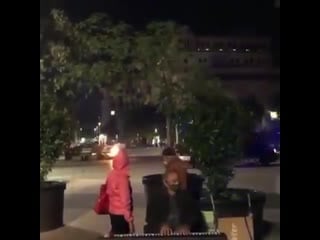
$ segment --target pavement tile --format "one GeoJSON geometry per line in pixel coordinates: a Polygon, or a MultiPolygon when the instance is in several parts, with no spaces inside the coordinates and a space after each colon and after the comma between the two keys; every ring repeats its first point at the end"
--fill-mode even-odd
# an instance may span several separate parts
{"type": "Polygon", "coordinates": [[[40,233],[40,239],[43,240],[94,240],[98,239],[101,235],[100,233],[95,232],[91,230],[85,230],[81,228],[77,228],[70,226],[65,226],[67,227],[60,228],[56,230],[44,233],[40,233]]]}

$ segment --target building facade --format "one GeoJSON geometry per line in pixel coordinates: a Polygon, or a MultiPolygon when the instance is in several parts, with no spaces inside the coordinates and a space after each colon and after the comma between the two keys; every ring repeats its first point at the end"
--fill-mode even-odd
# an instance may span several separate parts
{"type": "Polygon", "coordinates": [[[268,105],[270,98],[274,93],[279,92],[280,78],[280,69],[273,64],[273,59],[271,49],[271,39],[260,37],[206,37],[188,36],[182,40],[183,47],[190,53],[188,58],[184,59],[184,63],[187,71],[189,65],[198,64],[208,69],[208,72],[220,78],[224,87],[228,90],[230,94],[236,97],[245,97],[251,95],[255,96],[263,103],[268,105]]]}

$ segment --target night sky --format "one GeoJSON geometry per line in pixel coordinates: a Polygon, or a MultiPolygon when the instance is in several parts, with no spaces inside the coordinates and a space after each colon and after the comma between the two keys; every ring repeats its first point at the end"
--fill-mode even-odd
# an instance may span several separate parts
{"type": "MultiPolygon", "coordinates": [[[[132,25],[137,29],[142,29],[148,22],[161,20],[162,21],[171,20],[184,25],[188,25],[195,34],[208,35],[230,34],[231,35],[261,35],[273,37],[274,43],[274,52],[279,54],[280,46],[280,10],[274,8],[274,1],[270,0],[199,0],[195,1],[163,0],[48,0],[40,2],[41,15],[45,15],[51,7],[63,8],[71,19],[78,20],[88,17],[91,13],[101,12],[108,13],[116,22],[120,20],[132,25]]],[[[93,96],[86,100],[82,101],[82,106],[79,115],[80,121],[88,124],[97,122],[100,109],[100,104],[97,97],[93,96]],[[90,109],[90,114],[85,110],[90,109]]]]}
{"type": "Polygon", "coordinates": [[[47,0],[41,2],[41,9],[48,9],[56,6],[65,9],[69,16],[75,19],[80,19],[86,17],[95,12],[103,12],[108,14],[116,20],[122,20],[138,28],[142,28],[147,23],[154,20],[173,20],[181,24],[189,25],[195,33],[202,34],[254,33],[266,35],[272,33],[279,23],[278,14],[274,7],[274,0],[199,0],[195,1],[163,0],[47,0]]]}

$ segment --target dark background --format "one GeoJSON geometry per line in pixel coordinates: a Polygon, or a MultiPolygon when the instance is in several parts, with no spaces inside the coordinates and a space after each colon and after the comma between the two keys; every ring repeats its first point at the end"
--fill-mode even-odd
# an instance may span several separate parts
{"type": "Polygon", "coordinates": [[[92,13],[97,12],[106,12],[116,20],[122,20],[138,28],[142,28],[147,22],[158,20],[171,20],[190,26],[193,31],[197,34],[228,34],[232,33],[245,34],[272,34],[279,25],[279,11],[275,7],[274,1],[270,0],[200,0],[196,1],[160,0],[48,0],[39,2],[42,14],[47,14],[50,8],[54,7],[63,8],[72,19],[78,20],[86,17],[92,13]]]}

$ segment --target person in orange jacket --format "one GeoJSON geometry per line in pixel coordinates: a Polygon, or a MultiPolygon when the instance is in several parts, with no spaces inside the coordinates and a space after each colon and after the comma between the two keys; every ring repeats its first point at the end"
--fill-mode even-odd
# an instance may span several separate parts
{"type": "Polygon", "coordinates": [[[112,229],[110,233],[105,235],[105,237],[114,234],[128,234],[134,232],[133,203],[132,194],[132,189],[129,177],[129,158],[126,150],[123,145],[119,144],[115,144],[110,151],[110,157],[113,157],[112,169],[107,178],[107,183],[106,192],[108,196],[108,208],[110,219],[112,229]]]}

